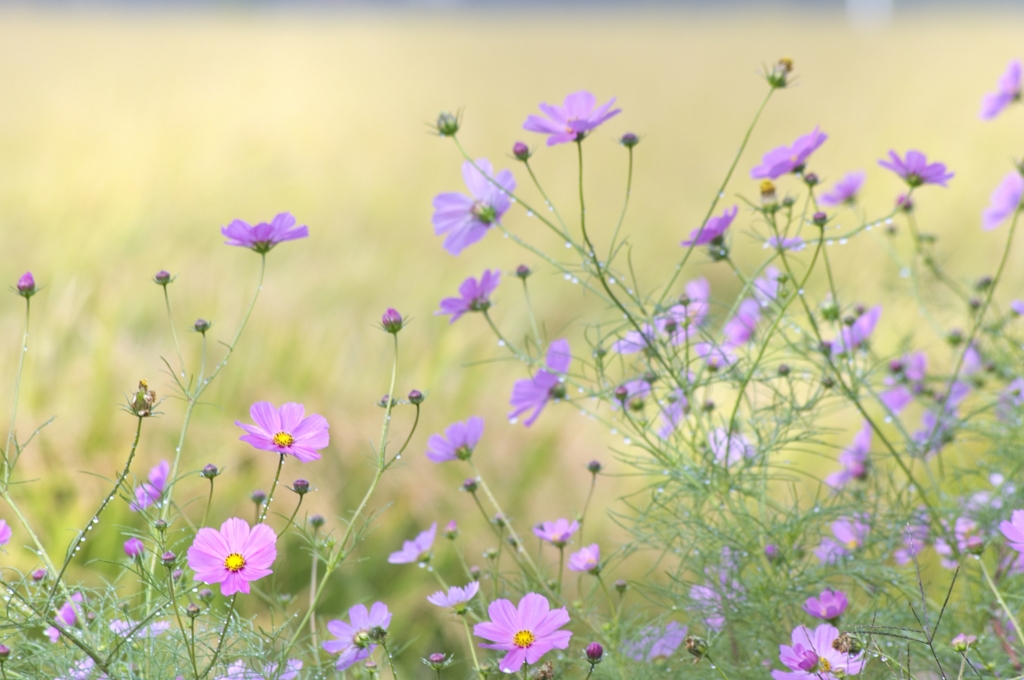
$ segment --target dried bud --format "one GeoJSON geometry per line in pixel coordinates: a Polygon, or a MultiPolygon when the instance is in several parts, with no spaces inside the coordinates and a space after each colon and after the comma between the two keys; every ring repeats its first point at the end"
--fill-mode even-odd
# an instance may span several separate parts
{"type": "Polygon", "coordinates": [[[591,642],[585,649],[585,654],[588,662],[592,665],[594,665],[601,662],[604,652],[602,645],[597,642],[591,642]]]}
{"type": "Polygon", "coordinates": [[[211,323],[207,320],[200,318],[194,322],[194,330],[199,333],[204,334],[210,329],[211,323]]]}
{"type": "Polygon", "coordinates": [[[162,554],[160,558],[163,565],[168,567],[172,566],[176,560],[176,553],[169,551],[167,551],[162,554]]]}
{"type": "Polygon", "coordinates": [[[16,288],[18,294],[28,299],[36,293],[36,286],[33,275],[29,272],[25,272],[17,281],[16,288]]]}
{"type": "Polygon", "coordinates": [[[692,635],[685,638],[685,646],[688,652],[698,661],[704,657],[708,651],[708,643],[703,639],[692,635]]]}
{"type": "Polygon", "coordinates": [[[624,133],[619,141],[622,145],[630,149],[636,146],[640,142],[639,138],[636,134],[632,133],[624,133]]]}
{"type": "Polygon", "coordinates": [[[318,514],[317,514],[310,517],[309,520],[310,525],[315,529],[318,529],[324,525],[325,521],[324,517],[318,514]]]}
{"type": "Polygon", "coordinates": [[[833,649],[842,653],[852,655],[858,654],[863,649],[863,645],[859,639],[849,633],[843,632],[832,642],[833,649]]]}
{"type": "Polygon", "coordinates": [[[166,286],[172,281],[172,277],[170,273],[165,270],[160,270],[155,274],[153,279],[155,283],[162,286],[166,286]]]}
{"type": "Polygon", "coordinates": [[[554,668],[552,662],[546,661],[533,675],[534,680],[553,680],[554,676],[554,668]]]}
{"type": "Polygon", "coordinates": [[[439,135],[448,137],[453,136],[459,131],[460,123],[458,115],[447,112],[441,112],[436,121],[436,129],[439,135]]]}
{"type": "Polygon", "coordinates": [[[310,486],[308,481],[304,479],[296,479],[293,483],[292,487],[292,491],[301,496],[302,496],[309,492],[310,486]]]}
{"type": "Polygon", "coordinates": [[[424,401],[425,397],[419,390],[414,389],[409,392],[408,396],[408,400],[411,404],[416,405],[420,404],[424,401]]]}
{"type": "Polygon", "coordinates": [[[780,58],[765,75],[768,84],[774,89],[780,89],[785,88],[788,84],[789,76],[793,69],[793,61],[788,58],[780,58]]]}
{"type": "Polygon", "coordinates": [[[595,475],[601,472],[602,468],[602,464],[596,460],[592,460],[587,466],[588,471],[595,475]]]}
{"type": "Polygon", "coordinates": [[[532,154],[528,146],[524,143],[518,140],[513,146],[512,152],[514,157],[518,160],[524,162],[528,160],[532,154]]]}
{"type": "Polygon", "coordinates": [[[133,395],[129,402],[128,411],[139,418],[151,416],[157,401],[155,391],[149,389],[147,380],[140,380],[137,391],[133,395]]]}
{"type": "Polygon", "coordinates": [[[392,308],[388,308],[381,318],[381,324],[384,330],[392,334],[397,334],[404,326],[404,322],[403,318],[399,312],[392,308]]]}
{"type": "Polygon", "coordinates": [[[260,490],[256,490],[252,492],[250,497],[253,502],[258,505],[262,504],[267,500],[267,495],[264,491],[260,490]]]}
{"type": "Polygon", "coordinates": [[[207,464],[200,472],[200,476],[207,479],[212,479],[218,476],[220,472],[216,465],[211,464],[207,464]]]}

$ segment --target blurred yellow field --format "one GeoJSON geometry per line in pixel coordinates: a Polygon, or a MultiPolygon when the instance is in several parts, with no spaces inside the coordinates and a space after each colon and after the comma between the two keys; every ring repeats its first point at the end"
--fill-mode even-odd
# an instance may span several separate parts
{"type": "MultiPolygon", "coordinates": [[[[1020,110],[988,124],[977,120],[979,102],[1011,57],[1019,56],[1023,14],[910,14],[879,30],[853,30],[836,14],[808,11],[701,13],[663,10],[545,11],[537,6],[524,13],[129,10],[0,10],[0,279],[12,283],[28,268],[45,289],[33,300],[32,341],[17,428],[23,434],[56,415],[26,455],[21,475],[39,480],[20,492],[55,547],[68,541],[102,489],[125,455],[134,424],[116,409],[141,377],[166,396],[172,390],[160,358],[174,352],[155,272],[165,267],[178,277],[171,287],[175,318],[188,358],[198,358],[198,336],[186,331],[197,316],[213,320],[212,338],[229,339],[255,286],[259,257],[223,244],[218,228],[236,217],[256,222],[288,209],[310,228],[311,238],[272,251],[264,291],[239,349],[198,415],[184,456],[189,470],[211,462],[225,468],[212,514],[250,513],[249,491],[269,485],[275,462],[236,440],[252,401],[300,401],[330,420],[333,444],[319,464],[285,466],[284,479],[309,478],[318,490],[308,498],[309,511],[333,515],[359,498],[390,367],[390,339],[375,326],[387,305],[414,319],[401,338],[399,395],[415,387],[428,393],[421,425],[405,461],[385,484],[377,505],[391,504],[385,530],[372,534],[361,551],[379,560],[350,566],[338,586],[337,609],[388,584],[425,608],[421,595],[433,588],[414,570],[380,565],[379,558],[434,520],[472,520],[472,505],[456,491],[464,470],[431,465],[422,454],[427,435],[475,413],[488,419],[479,463],[497,480],[521,526],[577,512],[587,492],[586,461],[597,457],[618,473],[605,433],[565,409],[551,411],[531,431],[505,422],[509,390],[523,369],[516,363],[482,361],[504,357],[480,319],[465,318],[453,327],[432,314],[463,278],[485,269],[541,264],[493,234],[457,259],[444,252],[430,225],[432,195],[461,188],[459,153],[427,127],[441,109],[463,110],[466,147],[525,178],[509,154],[514,141],[541,144],[521,124],[538,104],[586,87],[603,100],[615,96],[624,111],[588,141],[588,194],[596,238],[607,237],[621,206],[626,169],[619,133],[640,133],[632,206],[626,222],[644,286],[664,280],[681,253],[678,243],[701,219],[766,88],[757,71],[782,55],[794,58],[799,80],[770,104],[727,193],[757,194],[747,173],[761,153],[819,125],[830,134],[813,167],[828,182],[855,168],[868,171],[865,202],[872,214],[887,212],[901,186],[874,162],[890,149],[920,148],[958,173],[947,190],[924,188],[919,195],[921,229],[937,234],[951,271],[967,280],[991,272],[1003,235],[981,233],[978,219],[989,193],[1024,147],[1020,110]]],[[[883,257],[877,231],[836,249],[840,288],[872,304],[895,287],[899,271],[883,257]]],[[[533,299],[550,335],[573,323],[583,302],[580,288],[539,267],[533,299]]],[[[540,149],[535,166],[557,204],[574,206],[575,158],[567,148],[540,149]]],[[[182,406],[172,399],[143,435],[139,471],[173,454],[182,406]]],[[[0,299],[0,386],[13,385],[22,318],[19,298],[0,299]]],[[[494,316],[515,337],[528,329],[514,285],[500,289],[494,316]]],[[[728,305],[738,288],[732,274],[700,256],[690,271],[710,278],[716,299],[728,305]]],[[[560,244],[519,213],[506,225],[554,253],[560,244]]],[[[741,235],[735,241],[740,264],[760,256],[761,245],[741,235]]],[[[618,481],[601,479],[598,507],[613,502],[618,481]]],[[[104,534],[88,555],[116,550],[116,535],[104,534]]],[[[1023,275],[1011,269],[1003,293],[1019,293],[1023,275]]],[[[181,484],[200,499],[207,489],[196,477],[181,484]]],[[[133,521],[121,505],[105,522],[133,521]]],[[[305,573],[278,574],[301,589],[305,573]]]]}

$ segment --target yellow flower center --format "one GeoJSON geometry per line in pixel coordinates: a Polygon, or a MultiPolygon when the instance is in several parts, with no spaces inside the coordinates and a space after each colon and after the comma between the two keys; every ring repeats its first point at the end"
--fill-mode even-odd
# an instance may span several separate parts
{"type": "Polygon", "coordinates": [[[225,558],[224,563],[225,567],[231,572],[239,572],[245,565],[245,559],[240,553],[231,553],[225,558]]]}
{"type": "Polygon", "coordinates": [[[535,636],[531,631],[523,630],[516,633],[513,637],[513,644],[520,648],[529,648],[535,641],[535,636]]]}
{"type": "Polygon", "coordinates": [[[272,439],[275,445],[282,447],[290,447],[295,441],[294,436],[287,432],[282,431],[275,434],[272,439]]]}
{"type": "Polygon", "coordinates": [[[819,667],[821,671],[826,673],[831,672],[832,668],[830,662],[823,657],[819,657],[819,667]]]}
{"type": "Polygon", "coordinates": [[[855,540],[851,540],[846,542],[846,547],[852,551],[852,550],[856,550],[859,546],[857,541],[855,540]]]}

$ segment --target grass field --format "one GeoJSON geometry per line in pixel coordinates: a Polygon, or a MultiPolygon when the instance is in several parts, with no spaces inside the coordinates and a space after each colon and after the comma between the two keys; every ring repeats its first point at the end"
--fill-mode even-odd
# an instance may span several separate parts
{"type": "MultiPolygon", "coordinates": [[[[763,152],[819,125],[831,135],[812,168],[827,179],[857,168],[867,169],[866,203],[874,214],[887,211],[900,186],[874,162],[890,148],[921,148],[958,172],[949,189],[924,189],[918,202],[922,229],[936,233],[953,273],[968,279],[988,273],[1003,240],[979,231],[979,212],[1024,140],[1020,111],[988,124],[976,120],[979,101],[1018,50],[1023,15],[909,14],[879,32],[853,32],[839,15],[751,10],[729,16],[666,11],[547,13],[538,8],[527,13],[423,14],[216,11],[0,10],[0,282],[31,268],[44,289],[36,299],[19,432],[57,415],[25,458],[21,477],[40,481],[19,491],[55,546],[64,544],[104,487],[91,473],[110,476],[125,456],[133,423],[116,410],[124,393],[145,376],[162,395],[171,391],[159,358],[174,352],[154,272],[164,267],[180,277],[171,287],[179,333],[192,360],[199,350],[195,335],[185,332],[197,316],[214,320],[213,338],[228,339],[255,285],[258,257],[223,245],[217,228],[237,217],[256,222],[288,209],[310,227],[311,238],[271,252],[265,289],[243,341],[195,424],[184,460],[194,470],[211,461],[230,470],[221,480],[214,516],[249,512],[248,491],[270,483],[274,460],[239,443],[234,423],[254,400],[301,401],[331,421],[333,443],[322,462],[285,469],[285,480],[303,476],[316,481],[309,509],[334,515],[358,499],[390,365],[389,341],[374,325],[387,305],[415,318],[402,337],[399,395],[415,387],[428,393],[421,432],[378,498],[393,505],[361,553],[370,560],[349,569],[331,606],[339,610],[387,585],[418,596],[432,588],[414,569],[380,568],[381,557],[433,520],[470,516],[471,505],[454,491],[464,470],[433,467],[421,454],[427,435],[476,412],[489,420],[480,457],[523,525],[576,512],[586,492],[585,461],[595,457],[612,463],[604,433],[565,410],[549,412],[531,431],[505,423],[509,389],[522,368],[501,362],[465,365],[501,355],[483,325],[470,317],[451,327],[431,314],[466,275],[538,261],[493,234],[456,260],[443,251],[430,226],[430,200],[436,192],[461,189],[458,153],[424,126],[442,109],[464,109],[464,141],[473,153],[510,167],[513,141],[539,142],[520,126],[538,104],[586,87],[602,98],[617,96],[624,111],[588,141],[590,210],[599,235],[618,215],[625,176],[625,153],[613,141],[626,130],[639,133],[633,207],[627,220],[646,286],[662,280],[681,252],[676,243],[698,224],[765,89],[756,71],[782,55],[794,58],[800,82],[770,105],[728,194],[757,191],[745,172],[763,152]]],[[[893,313],[883,334],[892,339],[907,326],[895,323],[910,302],[891,299],[898,277],[873,240],[877,232],[847,246],[836,273],[841,289],[869,303],[888,300],[893,313]]],[[[575,321],[581,290],[542,270],[533,295],[550,334],[575,321]]],[[[557,203],[572,206],[575,177],[570,150],[541,150],[535,164],[557,203]]],[[[22,319],[19,299],[0,299],[0,386],[13,384],[22,319]]],[[[163,417],[144,432],[140,470],[172,455],[182,407],[169,400],[163,417]]],[[[724,268],[695,258],[691,273],[708,275],[718,300],[729,302],[737,284],[724,268]]],[[[495,316],[516,334],[526,329],[518,296],[506,285],[495,316]]],[[[506,224],[555,253],[560,246],[519,213],[506,224]]],[[[89,549],[90,558],[119,548],[117,532],[105,532],[89,549]]],[[[740,262],[758,258],[760,247],[739,237],[740,262]]],[[[1006,295],[1020,291],[1022,272],[1015,267],[1006,282],[1006,295]]],[[[612,503],[617,482],[602,479],[600,502],[612,503]]],[[[181,485],[184,496],[206,493],[198,479],[181,485]]],[[[132,521],[120,507],[107,524],[132,521]]]]}

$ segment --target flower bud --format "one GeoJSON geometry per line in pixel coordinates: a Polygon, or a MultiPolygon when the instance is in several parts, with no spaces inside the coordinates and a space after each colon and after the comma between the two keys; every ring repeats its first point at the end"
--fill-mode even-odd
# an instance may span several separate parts
{"type": "Polygon", "coordinates": [[[33,275],[29,272],[25,272],[18,280],[16,286],[18,294],[26,298],[29,298],[36,293],[36,286],[33,275]]]}
{"type": "Polygon", "coordinates": [[[375,626],[371,628],[368,634],[369,637],[372,642],[377,643],[383,642],[387,637],[387,630],[381,626],[375,626]]]}
{"type": "Polygon", "coordinates": [[[601,472],[602,468],[602,464],[597,460],[592,460],[587,466],[588,471],[595,475],[601,472]]]}
{"type": "Polygon", "coordinates": [[[967,537],[965,544],[966,552],[976,555],[983,554],[985,545],[982,537],[977,535],[972,535],[967,537]]]}
{"type": "Polygon", "coordinates": [[[818,176],[814,173],[808,173],[804,175],[804,181],[808,186],[812,187],[818,184],[819,180],[818,176]]]}
{"type": "Polygon", "coordinates": [[[441,112],[436,121],[436,128],[438,133],[442,136],[450,137],[455,135],[459,131],[460,123],[458,115],[447,112],[441,112]]]}
{"type": "Polygon", "coordinates": [[[953,329],[948,332],[946,337],[947,343],[953,346],[957,346],[961,344],[964,339],[962,331],[958,329],[953,329]]]}
{"type": "Polygon", "coordinates": [[[315,529],[318,529],[324,525],[325,521],[324,517],[318,514],[317,514],[310,517],[309,520],[310,525],[315,529]]]}
{"type": "Polygon", "coordinates": [[[141,418],[151,416],[157,401],[155,391],[149,389],[147,380],[139,380],[138,388],[129,401],[127,410],[134,415],[141,418]]]}
{"type": "Polygon", "coordinates": [[[977,641],[977,637],[972,635],[968,635],[964,633],[961,633],[951,640],[951,644],[954,650],[962,654],[969,650],[971,647],[975,645],[977,641]]]}
{"type": "Polygon", "coordinates": [[[974,286],[976,290],[980,292],[986,290],[991,287],[994,281],[993,277],[985,275],[981,277],[975,282],[974,286]]]}
{"type": "Polygon", "coordinates": [[[527,161],[532,154],[528,146],[524,143],[518,140],[513,146],[512,152],[515,158],[520,161],[527,161]]]}
{"type": "Polygon", "coordinates": [[[445,535],[449,540],[454,540],[459,535],[457,524],[455,520],[451,520],[447,525],[445,531],[445,535]]]}
{"type": "Polygon", "coordinates": [[[35,569],[31,574],[32,581],[39,582],[46,578],[47,574],[47,570],[44,568],[35,569]]]}
{"type": "Polygon", "coordinates": [[[469,575],[472,581],[479,581],[481,573],[480,567],[476,565],[472,565],[469,569],[469,575]]]}
{"type": "Polygon", "coordinates": [[[133,537],[124,543],[123,548],[125,553],[129,558],[136,559],[142,555],[144,551],[144,544],[138,537],[133,537]]]}
{"type": "Polygon", "coordinates": [[[614,395],[617,401],[621,403],[627,399],[629,393],[627,388],[624,386],[618,386],[614,391],[614,395]]]}
{"type": "Polygon", "coordinates": [[[625,592],[628,586],[625,580],[620,579],[614,582],[614,586],[615,590],[621,595],[625,592]]]}
{"type": "Polygon", "coordinates": [[[471,493],[475,493],[478,487],[478,481],[474,478],[468,478],[463,481],[462,488],[463,490],[471,493]]]}
{"type": "Polygon", "coordinates": [[[532,270],[527,266],[523,264],[518,266],[515,271],[515,276],[524,280],[532,274],[532,270]]]}
{"type": "Polygon", "coordinates": [[[685,646],[688,652],[698,660],[702,659],[708,653],[708,644],[704,639],[690,635],[685,638],[685,646]]]}
{"type": "Polygon", "coordinates": [[[819,211],[814,213],[812,217],[812,221],[816,226],[823,227],[826,223],[828,218],[826,212],[819,211]]]}
{"type": "Polygon", "coordinates": [[[428,659],[432,664],[437,664],[443,662],[446,658],[444,654],[438,653],[434,653],[429,656],[428,659]]]}
{"type": "Polygon", "coordinates": [[[765,546],[764,552],[766,556],[769,561],[774,563],[781,559],[781,552],[777,545],[773,544],[769,544],[765,546]]]}
{"type": "Polygon", "coordinates": [[[256,504],[261,504],[265,502],[267,498],[267,494],[261,490],[256,490],[251,493],[250,499],[256,504]]]}
{"type": "Polygon", "coordinates": [[[171,575],[173,580],[177,581],[180,580],[184,573],[182,569],[178,568],[173,571],[171,575]]]}
{"type": "Polygon", "coordinates": [[[442,653],[433,653],[427,658],[422,660],[425,664],[440,675],[440,671],[451,665],[453,659],[454,658],[442,653]]]}
{"type": "Polygon", "coordinates": [[[209,329],[212,323],[207,320],[200,318],[194,322],[194,330],[204,335],[209,329]]]}
{"type": "Polygon", "coordinates": [[[11,651],[6,645],[0,644],[0,662],[5,660],[11,655],[11,651]]]}
{"type": "Polygon", "coordinates": [[[907,212],[912,212],[914,208],[913,198],[905,194],[900,194],[896,200],[896,205],[898,209],[907,212]]]}
{"type": "Polygon", "coordinates": [[[497,527],[502,528],[506,526],[506,520],[503,514],[499,513],[496,513],[490,522],[497,527]]]}
{"type": "Polygon", "coordinates": [[[198,591],[197,596],[200,600],[207,603],[213,600],[214,594],[212,590],[208,588],[203,588],[198,591]]]}
{"type": "Polygon", "coordinates": [[[310,486],[308,481],[304,479],[296,479],[293,483],[292,487],[292,491],[301,496],[302,496],[309,492],[310,486]]]}
{"type": "Polygon", "coordinates": [[[822,386],[826,389],[830,389],[834,387],[835,383],[834,379],[830,376],[825,376],[822,380],[822,386]]]}
{"type": "Polygon", "coordinates": [[[153,528],[162,534],[167,529],[168,525],[166,521],[162,519],[158,519],[153,522],[153,528]]]}
{"type": "Polygon", "coordinates": [[[425,397],[419,390],[414,389],[409,392],[408,396],[408,400],[411,404],[416,405],[420,404],[424,401],[425,397]]]}
{"type": "Polygon", "coordinates": [[[160,270],[154,275],[153,279],[155,283],[162,286],[166,286],[172,281],[172,277],[170,273],[165,270],[160,270]]]}
{"type": "Polygon", "coordinates": [[[709,399],[704,402],[703,407],[704,412],[710,412],[714,410],[716,406],[714,401],[709,399]]]}
{"type": "Polygon", "coordinates": [[[784,377],[789,375],[791,371],[790,367],[786,364],[780,364],[777,369],[778,375],[784,377]]]}
{"type": "Polygon", "coordinates": [[[173,565],[176,559],[176,553],[169,551],[165,551],[161,556],[161,561],[163,565],[169,567],[173,565]]]}
{"type": "Polygon", "coordinates": [[[585,654],[588,662],[593,665],[601,662],[604,652],[602,645],[597,642],[591,642],[585,649],[585,654]]]}
{"type": "Polygon", "coordinates": [[[633,133],[629,132],[624,134],[623,134],[619,141],[624,146],[631,149],[637,145],[640,141],[638,136],[633,133]]]}
{"type": "Polygon", "coordinates": [[[207,464],[200,472],[200,476],[207,479],[211,479],[211,480],[220,474],[219,470],[216,465],[211,464],[207,464]]]}
{"type": "Polygon", "coordinates": [[[392,334],[396,334],[403,329],[404,322],[403,318],[399,312],[393,308],[388,308],[381,318],[381,324],[385,331],[392,334]]]}
{"type": "Polygon", "coordinates": [[[186,608],[186,612],[189,617],[193,619],[199,616],[200,612],[200,608],[194,603],[190,603],[186,608]]]}
{"type": "Polygon", "coordinates": [[[839,305],[832,299],[826,299],[820,306],[822,317],[828,321],[834,321],[838,320],[840,313],[839,305]]]}

